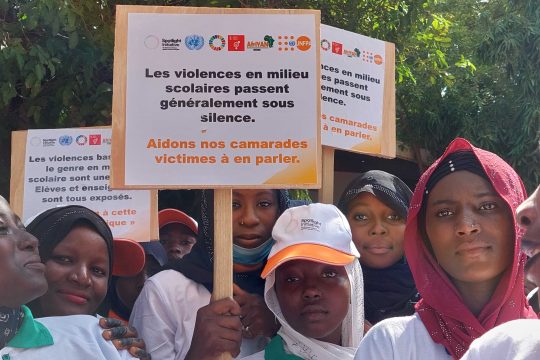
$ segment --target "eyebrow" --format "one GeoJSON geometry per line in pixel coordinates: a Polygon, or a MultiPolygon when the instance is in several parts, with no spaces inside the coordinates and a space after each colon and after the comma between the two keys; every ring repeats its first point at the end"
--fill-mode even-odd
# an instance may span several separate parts
{"type": "MultiPolygon", "coordinates": [[[[480,192],[473,195],[473,198],[478,199],[482,199],[480,198],[495,196],[495,197],[499,197],[500,196],[496,193],[491,191],[487,191],[483,192],[480,192]]],[[[449,204],[449,205],[457,203],[458,201],[450,199],[440,199],[442,200],[437,200],[430,203],[430,205],[434,206],[441,205],[449,204]]]]}

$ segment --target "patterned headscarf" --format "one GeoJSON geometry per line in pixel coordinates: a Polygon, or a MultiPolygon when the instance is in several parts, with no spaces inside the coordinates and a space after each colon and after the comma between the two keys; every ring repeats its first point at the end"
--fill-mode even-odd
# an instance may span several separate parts
{"type": "MultiPolygon", "coordinates": [[[[207,288],[211,293],[213,289],[213,270],[214,248],[213,243],[214,233],[213,210],[213,192],[209,190],[202,191],[201,208],[201,218],[199,224],[199,232],[197,241],[190,253],[183,258],[172,262],[168,267],[180,272],[185,276],[196,282],[201,284],[207,288]]],[[[259,270],[233,274],[233,280],[239,287],[248,292],[263,295],[264,281],[260,276],[262,269],[259,270]]],[[[278,194],[278,201],[279,215],[289,207],[289,195],[287,190],[275,190],[278,194]]]]}
{"type": "Polygon", "coordinates": [[[524,318],[537,318],[532,309],[528,305],[523,291],[524,277],[523,268],[526,257],[520,250],[522,233],[512,216],[514,228],[514,253],[512,265],[505,271],[491,299],[484,307],[478,316],[474,315],[463,302],[458,291],[425,244],[422,234],[424,226],[420,214],[423,203],[428,196],[426,187],[435,170],[443,166],[451,167],[447,159],[451,154],[462,151],[472,152],[495,190],[513,212],[525,197],[525,190],[520,178],[508,164],[495,154],[475,147],[463,138],[456,138],[448,147],[444,153],[421,177],[414,191],[405,232],[405,252],[418,289],[423,299],[416,306],[416,310],[434,342],[442,344],[454,359],[458,359],[465,353],[472,341],[494,327],[507,321],[524,318]]]}

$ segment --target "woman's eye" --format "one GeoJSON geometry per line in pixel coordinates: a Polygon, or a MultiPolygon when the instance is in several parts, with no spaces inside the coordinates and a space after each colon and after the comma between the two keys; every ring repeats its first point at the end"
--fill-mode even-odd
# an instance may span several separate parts
{"type": "Polygon", "coordinates": [[[272,206],[272,202],[268,201],[260,201],[257,205],[264,208],[272,206]]]}
{"type": "Polygon", "coordinates": [[[106,274],[105,270],[98,267],[94,267],[92,270],[94,273],[100,276],[106,276],[106,274]]]}
{"type": "Polygon", "coordinates": [[[292,277],[287,277],[286,280],[287,283],[292,283],[297,281],[300,279],[297,277],[290,276],[292,277]]]}
{"type": "Polygon", "coordinates": [[[6,226],[0,225],[0,235],[7,235],[9,232],[9,228],[6,226]]]}
{"type": "Polygon", "coordinates": [[[492,210],[496,208],[497,208],[497,204],[495,203],[487,203],[482,205],[481,205],[480,209],[483,210],[492,210]]]}
{"type": "Polygon", "coordinates": [[[235,209],[239,208],[240,207],[240,203],[233,201],[232,204],[232,208],[235,209]]]}
{"type": "Polygon", "coordinates": [[[324,278],[333,278],[337,276],[337,272],[333,271],[324,271],[326,272],[322,272],[324,273],[322,274],[324,278]]]}
{"type": "Polygon", "coordinates": [[[365,221],[369,218],[365,215],[363,214],[355,214],[353,217],[354,220],[359,221],[365,221]]]}
{"type": "Polygon", "coordinates": [[[392,214],[387,217],[390,221],[398,222],[403,220],[404,219],[400,216],[396,214],[392,214]]]}
{"type": "Polygon", "coordinates": [[[436,212],[436,214],[437,217],[444,217],[453,215],[453,212],[451,210],[447,209],[443,209],[436,212]]]}
{"type": "Polygon", "coordinates": [[[71,259],[69,257],[65,256],[53,256],[54,261],[58,262],[56,263],[67,264],[71,262],[71,259]]]}

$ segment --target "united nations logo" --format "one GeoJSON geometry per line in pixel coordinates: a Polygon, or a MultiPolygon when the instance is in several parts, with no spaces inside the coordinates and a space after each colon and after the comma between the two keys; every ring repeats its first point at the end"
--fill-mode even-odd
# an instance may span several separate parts
{"type": "Polygon", "coordinates": [[[202,36],[198,35],[188,35],[185,39],[185,43],[186,47],[190,50],[200,50],[204,45],[204,39],[202,36]]]}
{"type": "Polygon", "coordinates": [[[71,144],[73,140],[72,136],[66,135],[64,135],[59,137],[59,141],[60,145],[67,146],[71,144]]]}

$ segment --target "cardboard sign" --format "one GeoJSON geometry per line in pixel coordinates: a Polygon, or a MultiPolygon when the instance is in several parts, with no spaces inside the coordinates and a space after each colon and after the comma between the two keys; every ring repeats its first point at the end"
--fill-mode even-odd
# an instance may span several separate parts
{"type": "Polygon", "coordinates": [[[366,153],[380,156],[395,157],[396,147],[395,119],[394,44],[389,43],[325,25],[321,25],[321,119],[322,145],[349,151],[366,153]]]}
{"type": "Polygon", "coordinates": [[[12,159],[11,204],[24,222],[47,209],[62,205],[75,204],[85,206],[95,211],[104,218],[109,225],[115,237],[129,238],[138,241],[148,241],[158,238],[157,215],[157,195],[155,191],[110,190],[109,185],[111,146],[111,128],[76,128],[69,129],[27,130],[13,133],[12,153],[20,159],[12,159]]]}
{"type": "Polygon", "coordinates": [[[319,12],[308,10],[278,10],[119,6],[117,10],[114,75],[113,118],[113,149],[111,186],[124,188],[292,188],[320,188],[319,31],[319,12]]]}

